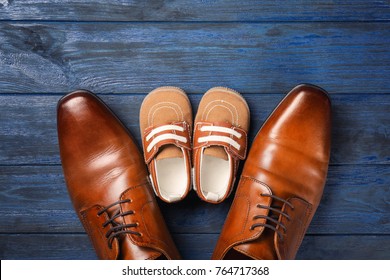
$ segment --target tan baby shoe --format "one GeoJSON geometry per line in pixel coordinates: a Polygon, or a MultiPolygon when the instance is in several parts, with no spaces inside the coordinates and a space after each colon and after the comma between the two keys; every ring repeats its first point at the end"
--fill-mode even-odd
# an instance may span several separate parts
{"type": "Polygon", "coordinates": [[[195,120],[193,146],[193,164],[194,168],[193,181],[194,189],[202,200],[212,203],[219,203],[228,197],[232,190],[240,160],[245,159],[247,148],[247,133],[249,128],[250,116],[249,108],[244,98],[237,92],[231,89],[222,87],[215,87],[206,92],[200,102],[197,114],[195,120]]]}
{"type": "Polygon", "coordinates": [[[191,187],[191,142],[192,120],[192,110],[190,102],[185,92],[179,88],[173,87],[159,87],[148,94],[145,98],[141,106],[140,113],[140,127],[145,161],[148,167],[150,174],[150,178],[155,192],[157,196],[166,202],[174,202],[182,200],[187,194],[191,187]]]}

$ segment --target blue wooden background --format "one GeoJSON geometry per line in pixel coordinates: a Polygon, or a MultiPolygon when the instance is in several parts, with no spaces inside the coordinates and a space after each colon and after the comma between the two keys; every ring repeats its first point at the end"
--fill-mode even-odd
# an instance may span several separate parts
{"type": "MultiPolygon", "coordinates": [[[[304,82],[317,84],[330,92],[333,105],[333,127],[331,162],[323,199],[298,254],[298,259],[390,259],[390,1],[345,0],[237,1],[207,0],[176,1],[68,0],[0,0],[0,259],[95,259],[96,255],[70,203],[61,170],[56,131],[56,103],[62,95],[79,88],[89,89],[97,93],[118,115],[140,143],[138,123],[139,107],[145,95],[155,87],[165,85],[179,86],[188,92],[195,111],[203,92],[214,86],[229,86],[244,94],[251,109],[251,141],[264,120],[286,93],[297,84],[304,82]]],[[[193,192],[183,202],[173,205],[159,203],[176,243],[184,259],[209,259],[233,198],[220,205],[211,205],[201,202],[193,192]]]]}

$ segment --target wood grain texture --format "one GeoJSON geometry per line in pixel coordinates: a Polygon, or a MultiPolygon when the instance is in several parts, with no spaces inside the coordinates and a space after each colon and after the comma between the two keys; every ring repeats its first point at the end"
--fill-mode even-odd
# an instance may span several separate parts
{"type": "MultiPolygon", "coordinates": [[[[333,129],[331,159],[331,164],[390,164],[390,133],[389,129],[390,119],[390,95],[376,95],[372,94],[360,95],[332,94],[333,116],[333,129]]],[[[56,118],[56,105],[61,96],[43,95],[0,95],[0,165],[41,164],[60,164],[57,139],[56,118]]],[[[141,146],[139,126],[139,111],[144,95],[103,95],[102,100],[108,104],[124,123],[141,146]]],[[[283,97],[283,94],[244,94],[251,111],[251,126],[249,137],[251,142],[264,121],[283,97]]],[[[190,98],[195,113],[202,95],[198,94],[191,94],[190,98]]]]}
{"type": "Polygon", "coordinates": [[[0,93],[64,93],[77,88],[85,88],[100,93],[146,93],[157,86],[174,85],[185,88],[189,93],[202,93],[212,86],[221,85],[232,87],[243,93],[277,93],[288,90],[297,83],[306,82],[316,84],[325,88],[332,93],[390,93],[390,84],[386,77],[390,77],[390,22],[376,23],[334,22],[300,23],[101,23],[16,23],[0,22],[0,93]]]}
{"type": "MultiPolygon", "coordinates": [[[[382,165],[372,166],[368,165],[350,166],[351,165],[330,166],[327,183],[322,200],[308,231],[312,234],[390,234],[390,170],[389,165],[382,165]]],[[[40,232],[49,233],[71,233],[84,231],[72,207],[62,175],[62,170],[60,166],[30,166],[6,167],[2,166],[0,177],[0,233],[36,233],[40,232]]],[[[219,233],[221,229],[232,201],[233,195],[222,204],[212,205],[202,201],[192,192],[184,201],[174,204],[167,204],[159,201],[163,214],[172,233],[219,233]]]]}
{"type": "MultiPolygon", "coordinates": [[[[83,260],[88,259],[96,259],[96,255],[88,238],[85,234],[7,234],[0,235],[0,259],[4,260],[11,259],[79,259],[83,260]]],[[[377,259],[390,259],[390,235],[385,235],[374,236],[356,235],[343,236],[335,235],[324,236],[320,235],[306,235],[300,248],[297,255],[297,259],[334,259],[338,260],[377,259]]],[[[202,234],[198,235],[182,234],[174,234],[173,238],[180,252],[183,259],[199,259],[210,260],[219,234],[202,234]]]]}
{"type": "Polygon", "coordinates": [[[91,1],[73,0],[2,0],[0,4],[0,19],[7,20],[60,20],[91,21],[312,21],[347,20],[363,21],[382,20],[389,20],[390,8],[389,2],[385,0],[375,1],[349,0],[336,2],[327,0],[290,0],[287,5],[285,1],[265,0],[261,1],[255,0],[241,1],[238,6],[235,0],[220,0],[210,1],[198,0],[184,1],[180,0],[168,1],[151,1],[95,0],[91,1]]]}
{"type": "MultiPolygon", "coordinates": [[[[1,0],[0,5],[0,259],[95,259],[96,255],[74,211],[67,193],[60,164],[56,127],[56,104],[61,95],[81,87],[94,91],[119,115],[139,143],[138,112],[145,93],[160,85],[176,85],[189,92],[195,113],[202,93],[214,86],[229,86],[243,93],[250,106],[252,123],[249,137],[251,141],[262,123],[288,90],[302,82],[317,84],[330,92],[333,106],[333,123],[331,165],[323,198],[298,254],[297,259],[390,259],[390,45],[390,1],[347,0],[343,1],[317,0],[265,1],[201,0],[185,1],[59,0],[1,0]]],[[[192,192],[183,202],[172,205],[159,202],[174,239],[184,259],[206,259],[210,258],[233,197],[219,205],[205,204],[192,192]]]]}

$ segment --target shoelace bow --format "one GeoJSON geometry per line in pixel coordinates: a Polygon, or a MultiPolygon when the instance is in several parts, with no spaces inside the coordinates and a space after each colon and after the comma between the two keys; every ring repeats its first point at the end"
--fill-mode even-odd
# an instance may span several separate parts
{"type": "MultiPolygon", "coordinates": [[[[266,219],[266,223],[256,223],[252,225],[250,229],[252,230],[257,227],[265,227],[270,229],[276,232],[281,240],[283,240],[283,237],[281,233],[277,228],[277,226],[278,226],[283,229],[284,233],[286,233],[287,229],[283,223],[278,221],[280,216],[281,215],[287,218],[288,222],[292,218],[287,214],[282,211],[280,206],[269,206],[265,205],[257,204],[257,208],[266,209],[267,209],[273,213],[277,213],[280,215],[266,215],[268,216],[262,215],[257,215],[253,217],[254,220],[262,218],[266,219]],[[267,222],[271,222],[275,224],[275,226],[271,224],[267,222]]],[[[287,205],[292,209],[294,209],[294,207],[291,203],[286,200],[274,195],[268,194],[261,194],[261,196],[265,197],[269,197],[278,201],[282,202],[287,205]]]]}
{"type": "MultiPolygon", "coordinates": [[[[115,221],[116,218],[121,217],[128,215],[133,215],[135,212],[131,210],[122,213],[120,209],[118,209],[106,222],[102,224],[103,228],[104,228],[110,224],[114,226],[108,230],[105,236],[107,239],[108,245],[111,250],[112,248],[112,243],[114,238],[118,238],[121,234],[129,233],[130,234],[134,234],[141,237],[141,233],[135,231],[129,230],[127,230],[127,228],[138,227],[139,223],[125,224],[121,224],[115,221]]],[[[131,202],[131,199],[126,199],[124,200],[120,200],[111,204],[98,212],[98,216],[99,216],[105,212],[107,212],[112,207],[120,204],[125,203],[131,202]]]]}

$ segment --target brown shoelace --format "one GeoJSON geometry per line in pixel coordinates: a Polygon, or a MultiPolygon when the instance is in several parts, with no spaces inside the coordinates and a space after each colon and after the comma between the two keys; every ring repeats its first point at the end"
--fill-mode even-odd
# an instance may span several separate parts
{"type": "MultiPolygon", "coordinates": [[[[270,229],[276,232],[281,240],[283,240],[283,237],[280,231],[278,231],[277,226],[278,226],[283,229],[283,230],[285,234],[287,230],[283,223],[278,221],[280,216],[281,215],[285,217],[290,221],[291,217],[287,214],[282,211],[281,212],[281,207],[277,206],[269,206],[258,204],[257,203],[257,208],[266,209],[267,209],[273,213],[277,213],[280,215],[272,215],[268,216],[262,215],[257,215],[253,217],[254,220],[262,218],[266,219],[266,223],[256,223],[252,225],[250,229],[252,230],[257,227],[265,227],[270,229]],[[275,226],[267,223],[267,222],[271,222],[275,224],[275,226]]],[[[294,209],[294,207],[291,203],[286,200],[274,195],[268,194],[261,194],[262,195],[260,196],[269,197],[275,200],[282,202],[287,205],[292,209],[294,209]]]]}
{"type": "MultiPolygon", "coordinates": [[[[118,238],[121,234],[130,233],[128,234],[133,234],[141,237],[141,233],[134,231],[130,230],[126,230],[129,228],[136,227],[138,227],[138,223],[126,224],[121,224],[115,221],[116,218],[121,217],[128,215],[133,215],[135,212],[131,210],[122,213],[120,209],[120,207],[106,222],[102,224],[102,225],[104,229],[107,225],[111,224],[113,227],[108,230],[105,236],[107,239],[108,245],[111,250],[112,248],[112,243],[114,238],[118,238]]],[[[130,199],[126,199],[124,200],[120,200],[111,204],[98,212],[99,216],[105,212],[107,212],[111,207],[124,203],[128,203],[132,201],[130,199]]]]}

